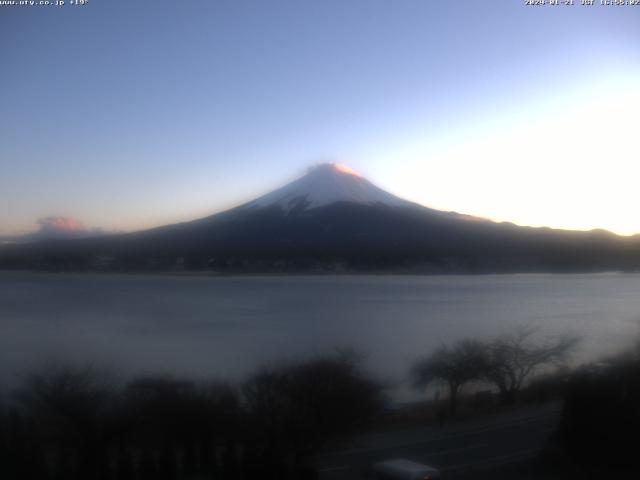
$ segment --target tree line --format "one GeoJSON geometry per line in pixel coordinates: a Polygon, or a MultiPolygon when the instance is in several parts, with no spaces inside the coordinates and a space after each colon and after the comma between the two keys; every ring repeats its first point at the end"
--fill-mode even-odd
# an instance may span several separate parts
{"type": "Polygon", "coordinates": [[[468,339],[461,339],[450,345],[444,344],[428,355],[416,361],[410,371],[415,387],[424,388],[435,383],[444,384],[448,391],[449,403],[449,415],[454,416],[457,410],[459,392],[465,385],[474,382],[480,382],[494,385],[503,404],[514,404],[518,393],[532,374],[547,366],[563,362],[579,343],[579,337],[567,334],[547,340],[540,340],[537,329],[529,327],[520,327],[511,333],[488,340],[468,339]]]}
{"type": "MultiPolygon", "coordinates": [[[[257,478],[287,480],[315,478],[315,472],[309,460],[330,442],[343,439],[362,430],[385,409],[384,386],[361,368],[362,359],[352,351],[343,350],[300,362],[260,368],[238,386],[217,382],[197,382],[168,376],[148,375],[121,382],[108,372],[90,367],[52,367],[29,376],[13,391],[0,397],[0,462],[3,478],[27,480],[133,480],[250,479],[257,478]]],[[[504,403],[513,403],[520,390],[533,373],[549,365],[563,362],[579,342],[576,337],[564,336],[544,341],[531,329],[520,329],[510,334],[489,340],[464,339],[442,346],[415,362],[411,370],[414,383],[422,388],[437,382],[449,388],[449,413],[455,416],[459,391],[470,382],[484,382],[494,385],[504,403]]]]}
{"type": "Polygon", "coordinates": [[[342,353],[316,358],[300,363],[260,369],[236,389],[224,383],[202,383],[161,376],[144,376],[119,385],[106,373],[93,368],[59,367],[33,375],[0,402],[0,467],[3,479],[50,480],[243,479],[247,478],[286,479],[313,478],[313,469],[306,463],[311,455],[328,442],[359,430],[380,410],[382,403],[381,386],[361,370],[353,356],[342,353]]]}

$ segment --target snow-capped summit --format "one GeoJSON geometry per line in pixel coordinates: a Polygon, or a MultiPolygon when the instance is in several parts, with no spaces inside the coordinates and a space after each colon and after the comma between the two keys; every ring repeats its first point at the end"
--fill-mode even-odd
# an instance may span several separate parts
{"type": "Polygon", "coordinates": [[[371,205],[380,204],[391,206],[409,206],[413,204],[383,190],[373,184],[349,167],[341,164],[333,163],[324,163],[310,168],[306,175],[245,205],[246,208],[278,206],[287,212],[295,211],[299,212],[331,204],[337,202],[346,202],[371,205]]]}
{"type": "Polygon", "coordinates": [[[428,273],[577,271],[640,270],[640,244],[638,239],[618,237],[612,234],[555,230],[495,222],[452,212],[437,210],[406,201],[380,189],[349,168],[335,164],[323,164],[309,170],[306,175],[283,187],[246,204],[204,218],[133,233],[96,238],[36,242],[23,245],[0,245],[0,268],[53,269],[146,270],[187,269],[239,272],[323,272],[352,271],[423,272],[428,273]]]}

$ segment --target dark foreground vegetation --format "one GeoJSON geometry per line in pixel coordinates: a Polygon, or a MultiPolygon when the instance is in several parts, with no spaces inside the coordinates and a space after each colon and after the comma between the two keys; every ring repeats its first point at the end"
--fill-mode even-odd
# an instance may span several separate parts
{"type": "Polygon", "coordinates": [[[416,385],[422,387],[434,383],[445,385],[448,395],[446,412],[443,408],[431,412],[431,419],[440,421],[457,413],[459,404],[463,406],[465,415],[480,413],[490,404],[492,409],[528,402],[543,402],[549,399],[562,399],[563,405],[558,425],[550,435],[546,448],[533,460],[500,466],[485,471],[482,478],[526,478],[569,479],[637,478],[640,423],[640,343],[627,351],[600,361],[583,365],[571,371],[561,365],[578,343],[577,337],[564,336],[544,341],[536,340],[533,330],[523,329],[506,336],[487,341],[465,339],[443,346],[415,363],[412,372],[416,385]],[[476,391],[475,395],[462,389],[469,384],[493,389],[476,391]],[[543,375],[532,376],[533,372],[546,371],[543,375]],[[550,370],[550,366],[561,367],[550,370]]]}
{"type": "Polygon", "coordinates": [[[147,376],[119,382],[110,373],[93,368],[53,367],[26,377],[22,385],[0,397],[0,478],[11,480],[96,480],[313,479],[319,476],[313,467],[313,456],[374,424],[381,429],[423,425],[425,421],[442,423],[461,408],[464,416],[495,412],[519,404],[565,399],[560,420],[543,453],[534,461],[500,466],[485,472],[493,478],[629,478],[636,468],[637,433],[640,427],[640,347],[600,363],[585,365],[571,372],[564,368],[551,370],[543,368],[561,364],[578,341],[568,336],[542,341],[527,329],[487,341],[464,340],[443,346],[417,362],[412,370],[417,385],[439,382],[448,387],[447,409],[439,397],[435,401],[391,411],[386,408],[382,385],[361,369],[358,355],[344,351],[298,363],[260,369],[239,385],[199,382],[162,376],[147,376]],[[464,390],[470,383],[485,390],[464,390]]]}
{"type": "Polygon", "coordinates": [[[490,471],[492,478],[533,478],[568,479],[637,478],[638,464],[637,460],[640,426],[640,342],[630,350],[598,362],[586,364],[570,371],[562,364],[579,343],[578,337],[567,335],[542,341],[537,336],[535,330],[523,328],[508,335],[490,340],[463,339],[440,348],[415,362],[411,372],[416,386],[425,387],[434,383],[444,385],[448,395],[446,412],[442,407],[431,417],[442,422],[444,418],[456,415],[460,398],[466,408],[466,413],[479,411],[487,401],[495,405],[507,406],[522,402],[541,401],[551,398],[563,399],[562,413],[557,427],[550,436],[548,445],[535,461],[490,471]],[[469,384],[493,389],[476,391],[475,395],[459,394],[469,384]],[[543,375],[534,376],[535,372],[546,371],[543,375]],[[497,392],[497,402],[493,401],[493,392],[497,392]]]}
{"type": "Polygon", "coordinates": [[[314,478],[314,473],[306,464],[307,458],[327,442],[347,435],[364,426],[381,407],[380,386],[360,371],[351,356],[345,354],[315,359],[299,364],[260,370],[236,390],[225,384],[203,384],[163,377],[143,377],[118,385],[108,375],[94,369],[58,368],[32,376],[17,390],[5,396],[0,408],[0,476],[9,480],[51,480],[242,479],[285,479],[314,478]]]}
{"type": "Polygon", "coordinates": [[[640,427],[640,344],[628,352],[606,360],[579,368],[570,377],[566,390],[564,407],[558,430],[552,437],[548,448],[542,456],[543,470],[556,475],[552,478],[586,479],[607,478],[637,478],[638,464],[637,456],[640,427]]]}

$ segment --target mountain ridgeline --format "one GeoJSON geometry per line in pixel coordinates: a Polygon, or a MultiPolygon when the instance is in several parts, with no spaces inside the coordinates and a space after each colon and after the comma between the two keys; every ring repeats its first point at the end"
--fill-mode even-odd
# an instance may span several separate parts
{"type": "Polygon", "coordinates": [[[80,239],[45,241],[0,246],[0,268],[64,270],[147,271],[197,270],[224,272],[367,272],[429,273],[601,271],[634,271],[640,269],[640,237],[620,237],[600,229],[588,232],[525,227],[427,208],[392,195],[342,165],[326,164],[312,168],[306,175],[287,185],[241,206],[198,220],[132,233],[80,239]]]}

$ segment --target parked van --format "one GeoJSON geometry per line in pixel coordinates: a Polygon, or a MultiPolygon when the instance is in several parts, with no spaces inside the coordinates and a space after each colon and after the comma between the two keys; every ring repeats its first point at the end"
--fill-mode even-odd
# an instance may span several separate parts
{"type": "Polygon", "coordinates": [[[438,480],[441,478],[439,470],[433,467],[409,460],[401,459],[395,459],[376,463],[373,467],[373,478],[376,480],[438,480]]]}

